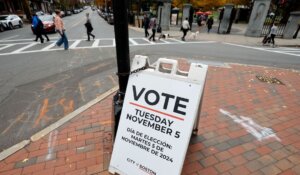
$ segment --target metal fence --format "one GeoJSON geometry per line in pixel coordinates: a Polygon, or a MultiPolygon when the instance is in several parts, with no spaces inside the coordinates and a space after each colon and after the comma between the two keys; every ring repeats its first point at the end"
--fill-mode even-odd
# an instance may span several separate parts
{"type": "Polygon", "coordinates": [[[267,17],[265,21],[264,25],[262,29],[261,36],[265,36],[268,35],[271,29],[273,22],[273,21],[277,24],[278,30],[276,37],[283,37],[283,33],[286,26],[286,23],[280,23],[280,22],[282,18],[281,16],[276,16],[275,19],[271,17],[267,17]]]}

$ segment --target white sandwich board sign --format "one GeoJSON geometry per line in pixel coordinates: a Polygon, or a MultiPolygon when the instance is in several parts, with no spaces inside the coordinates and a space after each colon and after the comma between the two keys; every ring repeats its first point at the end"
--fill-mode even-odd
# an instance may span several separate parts
{"type": "MultiPolygon", "coordinates": [[[[149,68],[145,70],[139,71],[130,75],[124,101],[118,129],[114,145],[113,152],[109,168],[110,173],[117,173],[123,175],[165,175],[169,174],[174,175],[179,175],[181,172],[195,121],[198,115],[198,110],[204,86],[207,69],[207,65],[192,63],[188,72],[184,73],[177,70],[177,61],[166,59],[159,59],[156,64],[156,68],[149,68]],[[162,68],[164,64],[170,64],[173,68],[170,70],[162,68]]],[[[133,62],[132,70],[142,67],[148,63],[148,58],[143,56],[136,56],[133,62]]]]}

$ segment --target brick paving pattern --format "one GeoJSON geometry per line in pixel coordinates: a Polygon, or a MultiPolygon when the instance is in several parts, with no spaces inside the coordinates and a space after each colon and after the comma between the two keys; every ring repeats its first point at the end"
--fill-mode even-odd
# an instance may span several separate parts
{"type": "MultiPolygon", "coordinates": [[[[198,135],[191,138],[182,173],[184,175],[234,175],[238,174],[273,175],[277,174],[286,175],[300,175],[300,86],[300,73],[295,71],[255,66],[234,65],[230,68],[216,67],[209,67],[207,75],[199,126],[198,135]],[[255,75],[263,75],[278,78],[285,85],[272,84],[259,81],[255,75]]],[[[31,143],[26,147],[0,162],[0,175],[19,174],[29,175],[58,174],[95,174],[102,175],[109,174],[107,170],[112,150],[112,95],[90,108],[60,128],[52,132],[36,142],[31,143]]],[[[186,63],[183,59],[179,67],[187,69],[186,63]]]]}

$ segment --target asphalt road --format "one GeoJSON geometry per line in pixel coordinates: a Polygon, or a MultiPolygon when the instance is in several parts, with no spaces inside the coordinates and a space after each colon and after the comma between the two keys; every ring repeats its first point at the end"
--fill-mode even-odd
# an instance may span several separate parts
{"type": "MultiPolygon", "coordinates": [[[[96,12],[89,9],[81,13],[63,18],[66,25],[67,35],[70,41],[70,45],[75,46],[68,51],[56,48],[52,49],[51,44],[58,39],[58,34],[50,34],[51,42],[42,44],[33,44],[33,40],[34,36],[30,29],[30,25],[26,25],[22,28],[0,33],[0,147],[0,151],[9,147],[25,139],[29,139],[33,134],[54,122],[100,95],[114,86],[118,85],[117,77],[115,76],[116,68],[116,64],[113,26],[106,23],[96,12]],[[95,35],[98,41],[87,42],[84,25],[86,12],[90,12],[95,35]]],[[[142,38],[143,34],[136,31],[130,30],[130,54],[132,58],[135,55],[145,55],[149,56],[152,63],[160,57],[165,57],[174,59],[185,58],[192,62],[200,62],[212,65],[218,65],[222,66],[225,63],[235,63],[259,65],[279,67],[300,70],[300,51],[296,49],[289,52],[280,52],[281,49],[286,50],[286,48],[267,49],[213,42],[189,42],[183,43],[178,40],[166,40],[163,42],[152,43],[142,38]]]]}

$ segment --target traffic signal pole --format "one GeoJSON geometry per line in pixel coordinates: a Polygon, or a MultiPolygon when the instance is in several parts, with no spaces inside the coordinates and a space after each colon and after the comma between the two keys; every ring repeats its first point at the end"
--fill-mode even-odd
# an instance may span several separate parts
{"type": "Polygon", "coordinates": [[[129,45],[128,25],[127,0],[113,0],[113,8],[114,22],[115,40],[116,46],[117,66],[118,70],[117,74],[119,83],[119,89],[116,95],[114,96],[113,101],[113,108],[115,125],[114,126],[114,135],[116,135],[123,105],[123,102],[125,94],[129,76],[130,72],[130,68],[129,45]]]}

